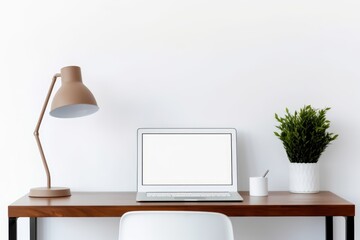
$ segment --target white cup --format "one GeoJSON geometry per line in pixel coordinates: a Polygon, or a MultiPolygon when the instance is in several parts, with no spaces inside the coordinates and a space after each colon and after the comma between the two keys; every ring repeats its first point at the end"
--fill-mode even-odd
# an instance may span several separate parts
{"type": "Polygon", "coordinates": [[[250,196],[267,196],[268,194],[268,178],[260,177],[250,177],[249,182],[250,196]]]}

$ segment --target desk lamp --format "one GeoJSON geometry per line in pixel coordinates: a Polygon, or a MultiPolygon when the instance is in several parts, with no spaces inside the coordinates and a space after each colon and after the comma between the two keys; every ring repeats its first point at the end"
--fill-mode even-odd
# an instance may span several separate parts
{"type": "Polygon", "coordinates": [[[39,118],[34,133],[46,173],[47,177],[47,187],[33,188],[30,190],[29,197],[63,197],[71,195],[69,188],[63,187],[51,187],[51,176],[40,140],[39,135],[39,131],[42,120],[57,78],[61,77],[62,85],[54,96],[51,108],[50,115],[59,118],[72,118],[85,116],[96,112],[99,108],[93,95],[87,87],[82,82],[81,72],[80,67],[74,66],[69,66],[61,69],[61,72],[54,75],[39,118]]]}

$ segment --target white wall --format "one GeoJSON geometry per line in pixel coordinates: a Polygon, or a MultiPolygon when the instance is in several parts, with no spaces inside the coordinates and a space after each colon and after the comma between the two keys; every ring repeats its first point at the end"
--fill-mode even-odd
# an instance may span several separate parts
{"type": "MultiPolygon", "coordinates": [[[[35,141],[32,134],[52,76],[63,66],[78,65],[82,67],[84,82],[94,92],[101,110],[88,118],[64,120],[52,118],[46,115],[40,133],[51,170],[54,185],[67,186],[80,191],[124,191],[136,189],[136,128],[142,127],[237,127],[240,173],[240,190],[248,190],[248,177],[270,169],[270,190],[287,190],[288,162],[280,141],[273,134],[275,127],[274,113],[283,114],[285,107],[295,110],[307,104],[320,108],[332,106],[328,116],[332,123],[331,130],[341,135],[321,157],[321,189],[333,191],[356,204],[360,204],[360,189],[356,186],[360,179],[360,138],[359,87],[360,67],[360,5],[358,0],[313,0],[293,1],[283,0],[221,1],[187,0],[178,1],[168,0],[94,0],[30,1],[0,1],[0,96],[2,104],[0,150],[0,184],[2,193],[0,197],[0,239],[7,239],[7,205],[27,192],[32,187],[45,185],[45,175],[35,141]]],[[[288,218],[280,219],[258,218],[233,218],[237,239],[324,239],[324,218],[288,218]]],[[[117,237],[118,218],[100,219],[41,219],[39,229],[40,239],[102,239],[111,240],[117,237]]],[[[28,232],[27,220],[19,219],[19,239],[26,239],[28,232]]],[[[336,220],[336,239],[343,239],[343,218],[336,220]]],[[[356,217],[356,230],[360,229],[359,221],[356,217]]]]}

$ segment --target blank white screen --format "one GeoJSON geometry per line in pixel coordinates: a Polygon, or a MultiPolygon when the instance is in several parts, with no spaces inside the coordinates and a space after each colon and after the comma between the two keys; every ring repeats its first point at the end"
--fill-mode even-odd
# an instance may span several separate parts
{"type": "Polygon", "coordinates": [[[232,180],[232,169],[231,138],[231,134],[227,133],[222,134],[204,133],[164,133],[150,134],[143,133],[142,138],[143,184],[144,185],[230,185],[232,180]]]}

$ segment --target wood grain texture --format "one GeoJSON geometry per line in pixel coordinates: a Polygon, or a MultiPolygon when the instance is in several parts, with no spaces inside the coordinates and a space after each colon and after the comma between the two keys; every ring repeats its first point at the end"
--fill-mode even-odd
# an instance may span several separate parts
{"type": "Polygon", "coordinates": [[[315,194],[295,194],[287,192],[269,192],[269,196],[265,197],[253,197],[249,196],[248,192],[240,192],[244,199],[244,202],[156,202],[140,203],[135,200],[136,192],[73,192],[72,196],[63,198],[31,198],[26,195],[16,201],[12,204],[8,206],[8,217],[119,217],[128,211],[149,210],[172,210],[195,211],[206,211],[219,212],[229,216],[355,216],[355,205],[330,192],[322,192],[315,194]]]}

